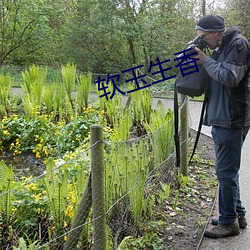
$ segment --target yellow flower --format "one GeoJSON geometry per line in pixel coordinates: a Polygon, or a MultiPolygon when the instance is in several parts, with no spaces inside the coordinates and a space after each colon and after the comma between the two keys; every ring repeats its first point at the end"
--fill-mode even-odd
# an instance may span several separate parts
{"type": "Polygon", "coordinates": [[[5,135],[9,135],[10,134],[8,130],[4,130],[3,133],[5,135]]]}
{"type": "Polygon", "coordinates": [[[72,195],[71,199],[72,203],[76,203],[76,196],[74,195],[72,195]]]}
{"type": "Polygon", "coordinates": [[[66,209],[66,211],[64,211],[65,215],[70,216],[68,217],[72,218],[74,217],[73,206],[72,205],[68,205],[66,209]]]}
{"type": "Polygon", "coordinates": [[[21,151],[20,151],[16,149],[16,151],[15,149],[13,154],[16,155],[21,154],[23,152],[21,151]]]}
{"type": "Polygon", "coordinates": [[[13,207],[12,209],[12,213],[13,212],[17,211],[17,208],[13,207]]]}
{"type": "Polygon", "coordinates": [[[31,196],[37,201],[40,201],[41,199],[41,193],[37,194],[35,196],[35,194],[31,196]]]}
{"type": "Polygon", "coordinates": [[[48,157],[49,154],[46,147],[43,147],[43,150],[42,150],[46,157],[48,157]]]}
{"type": "Polygon", "coordinates": [[[33,191],[37,190],[37,185],[33,183],[30,183],[30,184],[26,186],[26,189],[29,191],[33,191]]]}
{"type": "Polygon", "coordinates": [[[39,152],[36,152],[36,158],[39,158],[37,159],[41,158],[41,156],[39,152]]]}

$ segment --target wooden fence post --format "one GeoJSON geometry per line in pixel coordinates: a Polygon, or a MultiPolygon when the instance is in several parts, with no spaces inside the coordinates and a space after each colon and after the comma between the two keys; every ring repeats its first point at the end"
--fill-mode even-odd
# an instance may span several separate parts
{"type": "Polygon", "coordinates": [[[106,250],[106,227],[105,204],[105,194],[104,189],[105,191],[104,174],[104,155],[103,138],[103,134],[102,125],[96,124],[91,126],[90,130],[91,144],[91,167],[92,173],[91,171],[92,181],[92,194],[93,216],[93,229],[94,239],[93,250],[106,250]]]}

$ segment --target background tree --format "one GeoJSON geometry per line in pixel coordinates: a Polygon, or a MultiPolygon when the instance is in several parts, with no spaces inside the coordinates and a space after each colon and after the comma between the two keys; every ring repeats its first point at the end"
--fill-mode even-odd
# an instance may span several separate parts
{"type": "MultiPolygon", "coordinates": [[[[169,59],[172,64],[173,72],[175,69],[174,54],[183,50],[187,47],[188,42],[196,36],[194,27],[199,17],[205,14],[220,14],[224,16],[228,26],[229,22],[244,24],[249,15],[246,9],[239,8],[247,0],[225,0],[219,6],[218,1],[210,0],[189,0],[185,1],[179,0],[32,0],[7,0],[0,2],[0,41],[1,45],[0,52],[0,64],[7,64],[28,65],[33,64],[60,65],[69,62],[76,64],[78,69],[85,72],[90,71],[101,74],[115,74],[133,67],[133,64],[144,65],[146,73],[151,61],[156,63],[156,59],[165,60],[169,59]],[[229,5],[234,7],[229,9],[229,5]]],[[[244,28],[244,32],[248,31],[244,28]]]]}
{"type": "Polygon", "coordinates": [[[222,4],[223,8],[222,13],[223,17],[225,17],[225,20],[227,27],[233,26],[234,25],[239,27],[244,35],[250,40],[250,2],[247,0],[224,0],[222,4]]]}
{"type": "Polygon", "coordinates": [[[44,34],[45,32],[44,22],[46,18],[46,8],[42,7],[39,1],[18,0],[14,1],[1,1],[0,4],[1,11],[0,14],[0,34],[1,32],[0,41],[1,45],[0,52],[0,66],[6,61],[17,64],[21,64],[27,59],[24,59],[24,53],[26,58],[36,50],[42,47],[44,43],[41,38],[41,34],[44,34]],[[25,47],[25,53],[21,50],[25,47]]]}

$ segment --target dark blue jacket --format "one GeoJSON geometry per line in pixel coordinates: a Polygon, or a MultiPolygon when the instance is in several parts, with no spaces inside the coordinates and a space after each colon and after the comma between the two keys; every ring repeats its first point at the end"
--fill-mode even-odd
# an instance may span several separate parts
{"type": "Polygon", "coordinates": [[[214,51],[212,57],[207,57],[204,62],[203,65],[208,74],[211,78],[209,85],[208,99],[206,111],[204,119],[204,125],[213,126],[217,126],[225,128],[236,128],[250,126],[250,46],[248,41],[241,34],[240,30],[236,27],[232,27],[226,31],[222,38],[220,48],[214,51]]]}

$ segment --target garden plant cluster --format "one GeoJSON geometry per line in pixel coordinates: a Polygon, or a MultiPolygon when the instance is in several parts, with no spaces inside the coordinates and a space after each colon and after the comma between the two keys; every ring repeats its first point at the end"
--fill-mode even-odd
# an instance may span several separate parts
{"type": "MultiPolygon", "coordinates": [[[[173,137],[173,112],[166,110],[161,102],[157,103],[156,109],[152,109],[152,95],[149,89],[139,91],[131,93],[129,97],[130,105],[122,105],[121,96],[115,95],[111,102],[99,97],[93,104],[89,102],[92,78],[91,72],[86,75],[76,73],[76,65],[68,64],[60,69],[61,80],[57,82],[47,82],[47,69],[33,65],[29,69],[22,72],[23,80],[20,84],[24,94],[20,96],[14,96],[11,91],[14,81],[8,73],[0,76],[0,144],[1,158],[28,153],[39,159],[43,159],[43,174],[39,176],[32,175],[16,177],[14,165],[7,165],[3,159],[0,163],[0,244],[3,249],[62,249],[65,243],[80,202],[83,192],[87,185],[91,170],[90,153],[90,125],[95,124],[101,124],[104,132],[105,168],[105,200],[107,224],[107,249],[164,249],[164,243],[160,234],[156,229],[157,220],[155,211],[159,205],[167,205],[176,212],[179,202],[180,193],[170,189],[174,170],[173,157],[174,146],[173,137]],[[154,220],[154,226],[149,226],[154,220]]],[[[77,240],[77,249],[90,249],[93,243],[93,230],[90,212],[89,219],[82,226],[81,238],[77,240]]],[[[188,178],[179,175],[177,179],[184,193],[192,185],[188,178]]],[[[165,218],[161,217],[158,228],[166,227],[165,218]]]]}

